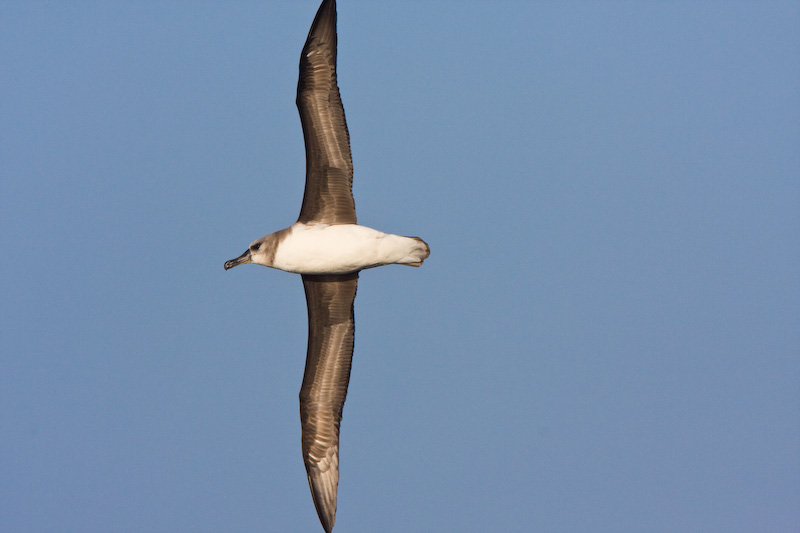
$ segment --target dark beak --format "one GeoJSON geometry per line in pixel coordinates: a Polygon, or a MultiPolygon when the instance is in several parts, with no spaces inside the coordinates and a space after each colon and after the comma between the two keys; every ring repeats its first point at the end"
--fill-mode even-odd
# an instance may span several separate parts
{"type": "Polygon", "coordinates": [[[236,258],[231,260],[227,261],[224,265],[225,270],[227,270],[241,264],[251,263],[251,258],[250,251],[248,248],[243,254],[236,258]]]}

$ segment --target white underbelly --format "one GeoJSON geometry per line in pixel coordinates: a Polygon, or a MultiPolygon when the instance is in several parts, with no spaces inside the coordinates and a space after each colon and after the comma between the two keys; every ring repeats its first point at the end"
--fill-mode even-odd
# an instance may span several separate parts
{"type": "Polygon", "coordinates": [[[408,255],[409,247],[415,244],[413,239],[384,233],[364,226],[354,225],[308,225],[297,223],[290,227],[290,232],[278,245],[272,266],[279,269],[300,274],[335,274],[352,272],[371,267],[400,262],[408,255]]]}

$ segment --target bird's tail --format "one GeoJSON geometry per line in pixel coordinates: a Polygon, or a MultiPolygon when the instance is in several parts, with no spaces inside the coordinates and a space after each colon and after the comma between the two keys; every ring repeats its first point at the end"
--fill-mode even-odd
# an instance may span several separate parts
{"type": "Polygon", "coordinates": [[[428,244],[419,237],[405,237],[414,241],[408,252],[407,256],[399,263],[410,266],[418,267],[423,264],[424,260],[428,258],[430,254],[430,248],[428,244]]]}

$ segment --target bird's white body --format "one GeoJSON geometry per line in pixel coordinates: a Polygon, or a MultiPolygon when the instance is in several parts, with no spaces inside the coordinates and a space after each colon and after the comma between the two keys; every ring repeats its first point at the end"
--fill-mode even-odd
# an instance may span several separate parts
{"type": "MultiPolygon", "coordinates": [[[[271,267],[290,272],[302,274],[340,274],[358,271],[362,269],[391,264],[419,265],[429,254],[428,246],[418,238],[406,237],[385,233],[363,226],[352,224],[340,224],[336,225],[296,223],[286,230],[276,248],[271,267]]],[[[254,257],[254,262],[260,262],[254,257]]]]}

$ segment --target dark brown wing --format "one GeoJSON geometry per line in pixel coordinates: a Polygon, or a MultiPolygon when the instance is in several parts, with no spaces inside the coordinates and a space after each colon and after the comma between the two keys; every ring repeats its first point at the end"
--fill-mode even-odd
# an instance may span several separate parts
{"type": "Polygon", "coordinates": [[[300,393],[300,408],[302,431],[302,453],[315,506],[325,531],[330,532],[334,525],[337,502],[339,428],[349,380],[354,341],[354,319],[353,304],[357,290],[358,273],[337,275],[302,275],[307,302],[309,327],[307,358],[302,387],[300,393]]]}
{"type": "Polygon", "coordinates": [[[306,180],[303,201],[298,222],[307,223],[316,222],[330,224],[356,224],[356,216],[352,190],[353,169],[348,130],[337,84],[336,71],[337,42],[336,27],[336,0],[324,0],[317,13],[301,54],[297,98],[297,104],[303,128],[306,156],[306,180]]]}

